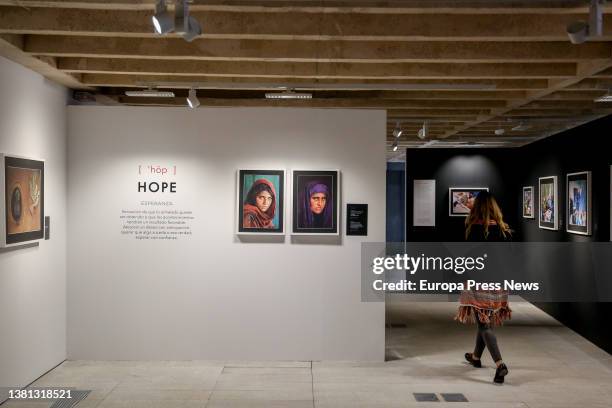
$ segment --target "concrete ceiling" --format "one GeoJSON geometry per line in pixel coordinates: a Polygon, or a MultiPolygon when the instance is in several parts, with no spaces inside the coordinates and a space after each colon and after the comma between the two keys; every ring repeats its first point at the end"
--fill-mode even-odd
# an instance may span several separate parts
{"type": "Polygon", "coordinates": [[[175,34],[155,36],[151,23],[155,0],[0,0],[0,54],[16,61],[69,88],[89,93],[77,95],[107,104],[184,106],[188,88],[197,87],[202,106],[281,106],[382,109],[388,110],[387,143],[389,160],[407,147],[519,146],[612,113],[612,103],[593,102],[612,88],[612,19],[608,18],[611,7],[604,6],[604,34],[581,45],[571,44],[565,32],[567,24],[577,20],[588,20],[588,1],[524,1],[412,0],[378,1],[339,0],[253,1],[193,0],[190,13],[201,22],[204,33],[190,44],[175,34]],[[312,92],[313,100],[275,101],[264,99],[264,92],[283,87],[312,92]],[[177,97],[169,99],[126,97],[124,91],[147,87],[172,89],[177,97]],[[393,130],[398,124],[403,130],[397,153],[392,151],[393,130]],[[420,140],[416,133],[427,122],[428,136],[420,140]]]}

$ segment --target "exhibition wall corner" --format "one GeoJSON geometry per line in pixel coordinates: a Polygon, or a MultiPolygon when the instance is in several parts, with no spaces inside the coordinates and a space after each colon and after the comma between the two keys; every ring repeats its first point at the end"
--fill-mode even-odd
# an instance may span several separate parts
{"type": "MultiPolygon", "coordinates": [[[[26,204],[26,195],[20,210],[23,216],[34,214],[38,230],[41,226],[42,212],[52,220],[51,239],[16,243],[9,248],[0,248],[0,402],[7,398],[2,393],[4,387],[22,388],[66,358],[66,119],[67,90],[45,79],[39,75],[0,56],[0,154],[44,160],[44,185],[40,186],[40,194],[44,188],[47,194],[36,196],[42,201],[26,204]]],[[[38,182],[43,183],[43,178],[37,178],[38,182]]]]}

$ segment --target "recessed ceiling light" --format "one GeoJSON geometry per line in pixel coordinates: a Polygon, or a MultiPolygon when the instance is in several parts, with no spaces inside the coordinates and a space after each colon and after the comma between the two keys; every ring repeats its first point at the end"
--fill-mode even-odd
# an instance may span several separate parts
{"type": "Polygon", "coordinates": [[[596,102],[612,102],[612,95],[609,91],[607,94],[602,96],[595,99],[593,100],[596,102]]]}
{"type": "Polygon", "coordinates": [[[309,93],[297,93],[291,90],[285,90],[287,91],[272,93],[266,93],[265,95],[266,99],[311,99],[313,94],[309,93]]]}
{"type": "Polygon", "coordinates": [[[497,128],[499,129],[495,129],[494,134],[495,132],[495,135],[499,136],[504,134],[505,132],[506,131],[502,128],[497,128]]]}
{"type": "Polygon", "coordinates": [[[125,91],[125,96],[136,97],[154,97],[167,98],[171,98],[175,97],[174,92],[170,91],[161,91],[154,89],[149,88],[145,90],[135,90],[125,91]]]}

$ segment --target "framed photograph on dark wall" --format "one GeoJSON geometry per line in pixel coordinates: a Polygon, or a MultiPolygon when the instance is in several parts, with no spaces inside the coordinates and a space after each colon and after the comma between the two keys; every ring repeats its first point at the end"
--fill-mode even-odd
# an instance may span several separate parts
{"type": "Polygon", "coordinates": [[[296,235],[339,235],[339,194],[340,172],[336,170],[293,170],[292,175],[292,233],[296,235]]]}
{"type": "Polygon", "coordinates": [[[591,235],[592,218],[591,187],[591,171],[581,172],[571,173],[566,175],[567,197],[566,207],[567,209],[567,216],[566,231],[570,233],[584,235],[591,235]]]}
{"type": "Polygon", "coordinates": [[[237,234],[284,234],[284,208],[285,186],[285,170],[238,170],[237,221],[237,234]]]}
{"type": "Polygon", "coordinates": [[[367,236],[368,232],[368,204],[347,204],[346,227],[346,232],[347,236],[367,236]]]}
{"type": "Polygon", "coordinates": [[[522,214],[523,218],[535,219],[534,208],[534,186],[528,186],[523,188],[522,199],[522,214]]]}
{"type": "Polygon", "coordinates": [[[558,230],[558,195],[557,176],[539,177],[539,228],[553,230],[558,230]]]}
{"type": "Polygon", "coordinates": [[[478,194],[483,191],[489,191],[488,187],[451,187],[449,190],[449,216],[453,216],[464,217],[468,215],[478,194]]]}
{"type": "Polygon", "coordinates": [[[6,247],[43,239],[44,235],[44,161],[0,154],[0,189],[2,216],[0,223],[0,246],[6,247]]]}

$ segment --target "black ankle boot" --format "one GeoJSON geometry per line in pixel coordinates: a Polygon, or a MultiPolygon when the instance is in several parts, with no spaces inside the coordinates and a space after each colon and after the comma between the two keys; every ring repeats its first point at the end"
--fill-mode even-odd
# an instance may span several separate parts
{"type": "Polygon", "coordinates": [[[480,359],[474,359],[472,358],[473,354],[471,353],[465,353],[465,359],[472,365],[477,368],[481,368],[482,367],[480,359]]]}
{"type": "Polygon", "coordinates": [[[507,367],[504,363],[501,363],[497,368],[495,373],[494,382],[500,384],[504,383],[504,378],[508,373],[509,371],[507,367]]]}

